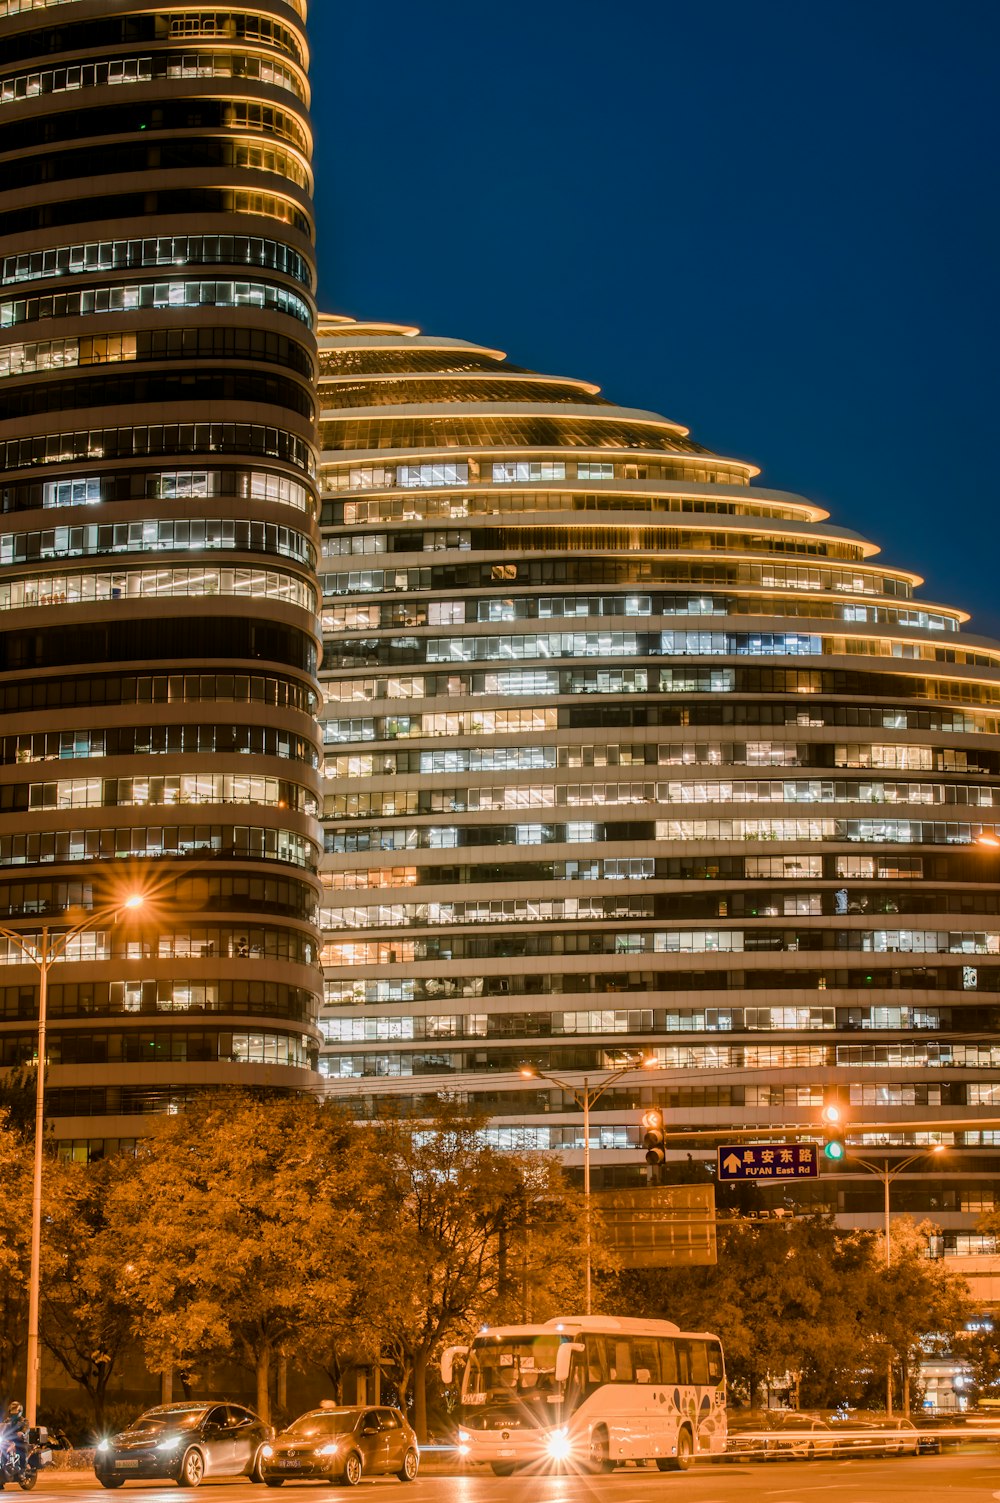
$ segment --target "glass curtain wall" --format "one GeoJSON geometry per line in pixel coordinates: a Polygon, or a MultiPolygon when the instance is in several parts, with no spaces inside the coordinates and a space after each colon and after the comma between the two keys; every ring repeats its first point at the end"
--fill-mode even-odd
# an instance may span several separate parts
{"type": "MultiPolygon", "coordinates": [[[[401,327],[329,319],[320,324],[324,796],[322,1069],[331,1090],[366,1112],[421,1109],[440,1091],[487,1108],[496,1142],[557,1150],[580,1165],[583,1119],[563,1089],[518,1073],[525,1064],[582,1082],[642,1052],[662,1067],[613,1086],[592,1116],[595,1183],[626,1186],[644,1180],[640,1109],[660,1102],[674,1126],[712,1130],[818,1123],[822,1104],[836,1099],[870,1149],[887,1143],[906,1156],[938,1136],[962,1150],[897,1182],[893,1204],[938,1218],[951,1236],[970,1234],[997,1165],[993,1131],[976,1126],[997,1099],[1000,938],[998,855],[979,840],[1000,830],[1000,646],[968,633],[964,611],[922,599],[919,579],[806,499],[767,488],[751,463],[707,451],[678,422],[611,404],[588,382],[533,374],[490,349],[401,327]]],[[[804,1189],[859,1222],[877,1224],[882,1186],[867,1176],[804,1189]]]]}
{"type": "MultiPolygon", "coordinates": [[[[191,1092],[224,1083],[296,1090],[317,1082],[319,801],[315,336],[311,139],[305,4],[271,0],[220,8],[79,0],[44,5],[8,0],[0,8],[0,920],[28,934],[83,921],[136,886],[150,897],[134,924],[100,924],[77,941],[51,975],[48,1110],[64,1154],[88,1159],[129,1142],[152,1114],[179,1110],[191,1092]]],[[[0,941],[0,1064],[34,1060],[37,970],[0,941]]]]}

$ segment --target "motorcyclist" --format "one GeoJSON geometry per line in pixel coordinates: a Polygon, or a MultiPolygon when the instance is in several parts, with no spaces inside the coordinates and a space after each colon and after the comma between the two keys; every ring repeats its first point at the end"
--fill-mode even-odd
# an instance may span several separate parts
{"type": "Polygon", "coordinates": [[[27,1459],[27,1429],[23,1406],[17,1401],[10,1401],[3,1423],[4,1446],[12,1447],[15,1452],[18,1469],[23,1472],[27,1459]]]}

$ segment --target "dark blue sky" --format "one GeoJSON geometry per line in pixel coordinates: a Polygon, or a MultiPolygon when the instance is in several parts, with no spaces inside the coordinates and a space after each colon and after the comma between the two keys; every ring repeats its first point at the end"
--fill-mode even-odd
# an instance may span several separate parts
{"type": "Polygon", "coordinates": [[[533,0],[492,3],[312,0],[321,282],[324,309],[419,324],[425,330],[493,344],[527,367],[595,379],[614,400],[665,412],[714,449],[760,463],[765,482],[809,495],[883,546],[887,558],[927,577],[923,597],[966,606],[978,630],[1000,636],[1000,522],[998,518],[998,275],[997,106],[1000,8],[994,0],[757,0],[533,0]]]}

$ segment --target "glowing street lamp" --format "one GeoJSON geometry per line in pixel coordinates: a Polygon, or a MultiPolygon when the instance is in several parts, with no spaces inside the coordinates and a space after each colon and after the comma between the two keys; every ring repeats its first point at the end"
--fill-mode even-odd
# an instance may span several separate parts
{"type": "Polygon", "coordinates": [[[133,893],[119,903],[104,908],[54,934],[46,923],[34,937],[0,924],[0,935],[17,947],[23,959],[35,965],[39,974],[35,1119],[31,1217],[26,1393],[26,1417],[29,1428],[36,1424],[40,1382],[39,1310],[40,1306],[40,1254],[42,1215],[42,1183],[48,975],[52,965],[64,958],[71,942],[83,933],[103,923],[115,923],[125,912],[139,909],[146,902],[143,894],[133,893]]]}
{"type": "Polygon", "coordinates": [[[659,1069],[659,1060],[654,1056],[641,1056],[633,1059],[606,1074],[604,1078],[592,1086],[588,1076],[584,1076],[582,1084],[578,1086],[530,1065],[523,1066],[518,1073],[526,1079],[544,1079],[556,1085],[571,1095],[584,1114],[584,1180],[586,1271],[586,1314],[592,1314],[592,1270],[590,1108],[611,1085],[624,1076],[645,1069],[659,1069]]]}

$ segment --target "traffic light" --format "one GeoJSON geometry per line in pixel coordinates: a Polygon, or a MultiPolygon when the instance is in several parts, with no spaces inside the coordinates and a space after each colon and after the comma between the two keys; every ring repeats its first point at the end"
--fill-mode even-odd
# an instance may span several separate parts
{"type": "Polygon", "coordinates": [[[647,1164],[655,1167],[664,1164],[665,1157],[664,1119],[662,1109],[653,1108],[643,1113],[642,1122],[644,1129],[643,1146],[646,1150],[645,1157],[647,1164]]]}
{"type": "Polygon", "coordinates": [[[821,1115],[824,1128],[824,1157],[833,1162],[840,1162],[845,1158],[846,1150],[843,1139],[844,1131],[842,1110],[838,1105],[831,1103],[824,1106],[821,1115]]]}

